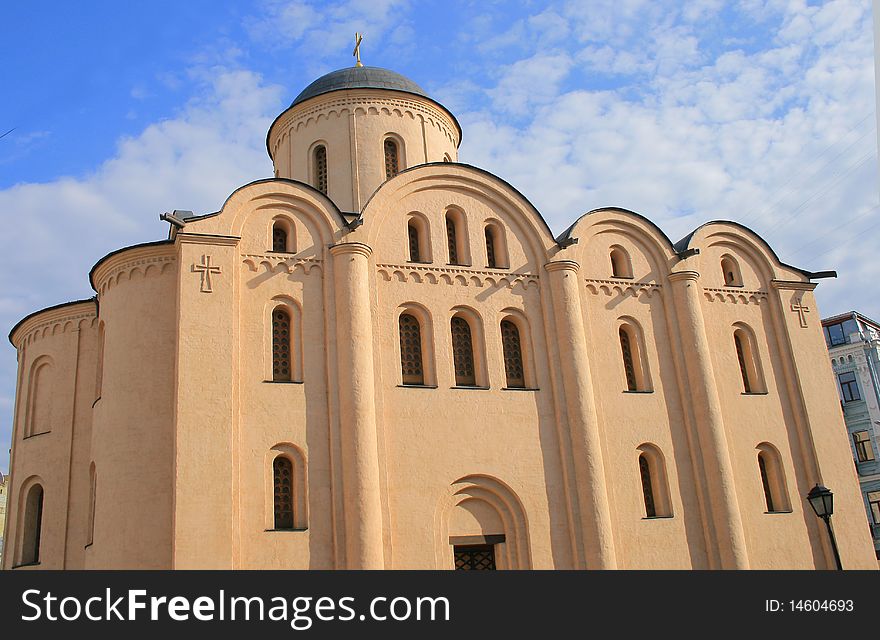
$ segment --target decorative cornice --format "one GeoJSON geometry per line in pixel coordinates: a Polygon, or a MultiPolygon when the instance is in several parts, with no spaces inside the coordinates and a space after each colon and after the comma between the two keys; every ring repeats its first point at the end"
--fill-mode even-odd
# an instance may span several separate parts
{"type": "Polygon", "coordinates": [[[54,307],[31,315],[18,326],[10,336],[10,340],[17,349],[50,335],[79,330],[85,320],[90,327],[98,315],[94,300],[88,300],[58,307],[54,307]]]}
{"type": "Polygon", "coordinates": [[[262,253],[258,254],[242,254],[242,263],[248,267],[250,271],[257,271],[260,265],[265,265],[267,272],[274,272],[280,268],[288,273],[292,273],[298,269],[302,270],[307,275],[315,268],[322,270],[322,260],[314,258],[298,258],[288,255],[272,253],[262,253]]]}
{"type": "Polygon", "coordinates": [[[719,301],[724,303],[759,304],[768,297],[767,292],[759,290],[748,290],[725,288],[704,288],[703,291],[707,300],[711,302],[719,301]]]}
{"type": "Polygon", "coordinates": [[[799,281],[787,281],[775,279],[771,281],[771,287],[777,290],[790,290],[811,291],[815,289],[817,285],[817,283],[799,281]]]}
{"type": "Polygon", "coordinates": [[[545,270],[551,272],[561,270],[568,270],[576,273],[580,267],[578,263],[572,260],[558,260],[549,262],[544,265],[545,270]]]}
{"type": "Polygon", "coordinates": [[[162,244],[149,246],[135,247],[111,256],[99,264],[92,274],[94,286],[99,295],[104,293],[111,286],[119,282],[122,277],[126,275],[130,276],[135,270],[141,270],[145,277],[154,274],[158,275],[177,262],[174,244],[162,244]]]}
{"type": "Polygon", "coordinates": [[[450,285],[457,284],[463,286],[488,287],[501,287],[512,288],[517,285],[527,287],[533,284],[538,285],[539,278],[536,274],[449,267],[438,267],[426,265],[417,265],[377,264],[377,272],[384,281],[391,281],[395,279],[401,282],[426,282],[430,284],[444,283],[450,285]]]}
{"type": "Polygon", "coordinates": [[[631,295],[637,297],[643,293],[650,297],[662,294],[662,286],[656,283],[625,280],[585,279],[586,290],[595,295],[603,293],[607,296],[613,295],[615,291],[620,295],[631,295]]]}
{"type": "Polygon", "coordinates": [[[329,246],[328,248],[332,256],[354,253],[360,254],[368,258],[372,253],[372,248],[365,244],[357,242],[345,242],[329,246]]]}
{"type": "Polygon", "coordinates": [[[236,236],[232,236],[205,234],[183,233],[177,233],[176,238],[181,244],[195,244],[219,246],[237,246],[241,238],[236,236]]]}

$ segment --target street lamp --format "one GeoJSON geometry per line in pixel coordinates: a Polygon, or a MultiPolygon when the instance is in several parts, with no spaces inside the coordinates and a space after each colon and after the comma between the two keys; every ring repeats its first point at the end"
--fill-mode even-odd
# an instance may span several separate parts
{"type": "Polygon", "coordinates": [[[809,502],[816,515],[822,519],[826,524],[838,571],[842,569],[841,562],[834,534],[830,522],[831,517],[833,513],[833,492],[823,485],[818,484],[810,490],[807,496],[809,502]]]}

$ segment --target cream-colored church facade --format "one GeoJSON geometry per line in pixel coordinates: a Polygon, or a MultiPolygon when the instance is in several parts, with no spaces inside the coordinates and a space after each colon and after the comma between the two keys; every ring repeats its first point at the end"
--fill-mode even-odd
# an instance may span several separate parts
{"type": "Polygon", "coordinates": [[[509,568],[827,568],[835,566],[826,531],[803,497],[819,481],[836,493],[833,523],[844,568],[876,568],[809,273],[783,264],[761,237],[733,222],[709,222],[675,245],[647,218],[619,208],[598,209],[582,216],[557,240],[537,210],[513,186],[485,171],[456,161],[462,131],[453,115],[410,81],[388,70],[359,67],[331,73],[312,84],[271,126],[266,141],[276,175],[236,189],[217,214],[169,216],[169,239],[116,250],[98,261],[89,275],[96,297],[27,315],[9,334],[19,359],[4,569],[337,568],[447,569],[470,563],[509,568]]]}

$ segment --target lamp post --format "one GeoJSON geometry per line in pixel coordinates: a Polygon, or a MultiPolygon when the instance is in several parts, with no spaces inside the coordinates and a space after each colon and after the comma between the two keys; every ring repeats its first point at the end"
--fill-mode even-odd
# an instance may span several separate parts
{"type": "Polygon", "coordinates": [[[833,492],[823,485],[818,484],[809,491],[807,498],[816,515],[824,521],[828,531],[838,571],[842,570],[842,566],[834,534],[830,522],[831,517],[833,513],[833,492]]]}

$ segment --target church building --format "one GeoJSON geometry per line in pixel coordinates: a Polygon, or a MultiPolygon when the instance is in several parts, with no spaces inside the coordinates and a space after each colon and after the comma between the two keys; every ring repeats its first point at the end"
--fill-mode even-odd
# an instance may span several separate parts
{"type": "Polygon", "coordinates": [[[675,244],[644,216],[618,207],[589,210],[556,237],[535,207],[506,180],[458,160],[462,131],[454,115],[412,81],[390,70],[358,66],[329,73],[306,87],[273,123],[266,138],[275,176],[238,187],[216,213],[164,213],[169,238],[119,249],[98,260],[88,275],[96,296],[38,311],[22,319],[9,334],[19,359],[3,569],[742,569],[833,568],[836,560],[824,525],[804,497],[819,482],[834,491],[833,525],[843,567],[877,568],[815,299],[815,274],[783,263],[761,237],[734,222],[708,222],[675,244]]]}

